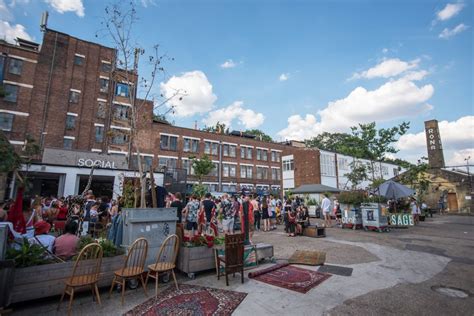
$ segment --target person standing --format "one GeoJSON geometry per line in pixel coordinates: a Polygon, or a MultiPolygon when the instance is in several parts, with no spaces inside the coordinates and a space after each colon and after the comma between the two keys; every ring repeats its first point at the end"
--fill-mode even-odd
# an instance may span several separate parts
{"type": "Polygon", "coordinates": [[[205,219],[205,232],[207,232],[211,224],[211,221],[213,221],[216,208],[216,205],[212,199],[211,193],[206,193],[204,199],[201,204],[201,209],[204,213],[205,219]]]}
{"type": "Polygon", "coordinates": [[[418,203],[417,203],[415,198],[412,198],[412,200],[410,204],[411,212],[414,218],[415,225],[419,223],[419,212],[420,214],[418,203]]]}
{"type": "Polygon", "coordinates": [[[241,226],[241,230],[244,234],[244,244],[247,245],[251,244],[251,236],[253,225],[253,205],[250,203],[248,194],[247,195],[243,197],[242,203],[240,207],[241,226]]]}
{"type": "Polygon", "coordinates": [[[185,223],[185,235],[190,238],[194,236],[194,232],[198,227],[197,228],[198,213],[200,204],[198,200],[196,195],[192,195],[190,200],[184,209],[183,212],[184,217],[186,222],[185,223]]]}
{"type": "Polygon", "coordinates": [[[260,223],[261,215],[260,204],[258,200],[257,200],[255,196],[252,197],[251,202],[253,207],[254,221],[255,230],[256,228],[258,232],[259,230],[260,232],[260,223]]]}
{"type": "Polygon", "coordinates": [[[182,223],[182,216],[183,206],[181,194],[180,192],[176,192],[174,195],[174,198],[170,205],[170,207],[176,207],[177,209],[177,213],[178,223],[182,223]]]}
{"type": "Polygon", "coordinates": [[[262,196],[262,201],[261,205],[262,215],[261,219],[263,220],[263,231],[266,232],[270,230],[270,226],[269,219],[270,218],[269,214],[268,205],[268,201],[266,197],[264,196],[262,196]]]}
{"type": "Polygon", "coordinates": [[[335,219],[336,217],[336,223],[338,227],[342,227],[342,215],[340,207],[340,204],[337,199],[335,199],[333,204],[333,208],[335,219]]]}
{"type": "Polygon", "coordinates": [[[330,199],[328,198],[328,194],[324,194],[324,197],[321,203],[321,208],[323,212],[324,219],[324,223],[325,227],[330,227],[332,226],[332,222],[330,213],[331,203],[330,199]]]}
{"type": "Polygon", "coordinates": [[[282,213],[284,224],[284,229],[287,234],[289,231],[289,227],[288,216],[292,209],[292,204],[290,199],[287,199],[284,206],[282,209],[282,213]]]}
{"type": "Polygon", "coordinates": [[[241,204],[238,200],[237,196],[235,195],[231,197],[232,203],[232,207],[234,219],[234,226],[233,230],[241,230],[241,226],[239,213],[240,209],[240,204],[241,204]]]}
{"type": "Polygon", "coordinates": [[[223,216],[223,222],[222,220],[224,234],[233,234],[234,232],[234,215],[233,206],[230,200],[229,199],[227,194],[224,194],[221,201],[221,205],[223,216]]]}
{"type": "Polygon", "coordinates": [[[445,207],[444,201],[444,199],[443,195],[441,195],[438,201],[439,212],[441,216],[442,214],[443,216],[445,207]]]}

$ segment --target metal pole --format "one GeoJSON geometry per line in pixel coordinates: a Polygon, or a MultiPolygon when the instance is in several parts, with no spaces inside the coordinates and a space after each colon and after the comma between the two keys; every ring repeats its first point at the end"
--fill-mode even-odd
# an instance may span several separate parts
{"type": "MultiPolygon", "coordinates": [[[[218,175],[218,186],[219,192],[222,192],[222,141],[219,141],[219,158],[218,175]]],[[[212,152],[212,147],[211,149],[212,152]]],[[[212,142],[211,145],[212,146],[212,142]]]]}

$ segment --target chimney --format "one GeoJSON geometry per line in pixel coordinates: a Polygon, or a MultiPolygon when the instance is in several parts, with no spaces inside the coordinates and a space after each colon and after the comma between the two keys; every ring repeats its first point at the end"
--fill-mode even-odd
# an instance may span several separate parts
{"type": "Polygon", "coordinates": [[[41,32],[45,32],[47,28],[48,19],[49,15],[48,11],[44,11],[46,12],[43,12],[40,23],[40,28],[41,32]]]}
{"type": "Polygon", "coordinates": [[[428,158],[430,167],[433,168],[444,168],[445,166],[442,144],[437,120],[431,120],[429,121],[425,121],[425,131],[426,137],[428,158]]]}

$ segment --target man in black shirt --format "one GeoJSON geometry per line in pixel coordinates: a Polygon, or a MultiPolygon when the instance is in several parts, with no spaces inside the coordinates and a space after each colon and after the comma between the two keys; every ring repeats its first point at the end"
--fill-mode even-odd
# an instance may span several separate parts
{"type": "Polygon", "coordinates": [[[176,207],[177,209],[177,213],[178,221],[176,222],[181,223],[182,221],[182,215],[183,205],[182,200],[181,193],[177,192],[174,196],[175,197],[173,201],[171,202],[170,207],[176,207]]]}
{"type": "Polygon", "coordinates": [[[212,217],[213,219],[215,209],[216,207],[215,203],[212,201],[210,193],[206,193],[205,198],[202,202],[201,204],[202,206],[201,207],[205,214],[206,220],[206,230],[208,229],[211,222],[212,217]]]}

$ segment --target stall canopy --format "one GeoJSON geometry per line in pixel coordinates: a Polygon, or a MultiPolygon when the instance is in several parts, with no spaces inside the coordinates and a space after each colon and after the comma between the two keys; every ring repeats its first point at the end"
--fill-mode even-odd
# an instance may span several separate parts
{"type": "Polygon", "coordinates": [[[320,184],[305,184],[307,185],[302,185],[293,190],[292,193],[299,194],[322,193],[328,192],[331,193],[340,193],[341,191],[340,189],[320,184]]]}
{"type": "Polygon", "coordinates": [[[387,198],[393,199],[397,199],[405,197],[412,196],[415,192],[414,190],[392,180],[388,180],[382,184],[374,190],[374,194],[386,197],[387,198]]]}

